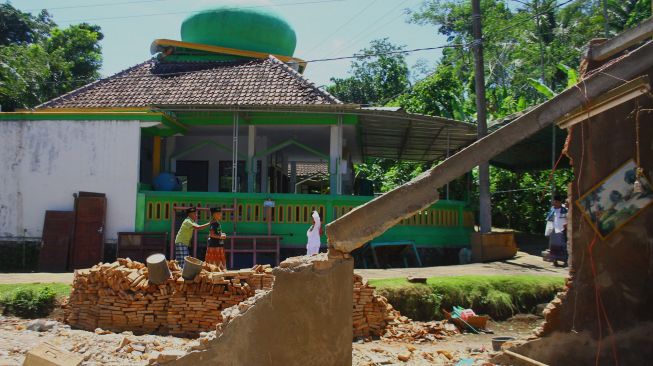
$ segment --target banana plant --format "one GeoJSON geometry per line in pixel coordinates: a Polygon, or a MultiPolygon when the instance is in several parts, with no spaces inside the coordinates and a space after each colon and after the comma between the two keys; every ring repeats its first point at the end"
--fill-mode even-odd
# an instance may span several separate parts
{"type": "MultiPolygon", "coordinates": [[[[532,87],[537,91],[543,96],[548,99],[552,98],[557,94],[550,88],[541,81],[533,78],[529,78],[528,80],[532,87]]],[[[565,73],[567,77],[567,82],[566,89],[571,87],[575,85],[578,81],[578,75],[576,71],[568,66],[561,63],[557,64],[558,69],[565,73]]]]}

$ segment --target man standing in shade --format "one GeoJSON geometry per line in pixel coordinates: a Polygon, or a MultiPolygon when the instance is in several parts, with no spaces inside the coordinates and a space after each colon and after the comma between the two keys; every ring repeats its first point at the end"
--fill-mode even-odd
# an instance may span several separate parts
{"type": "Polygon", "coordinates": [[[183,221],[175,239],[175,258],[182,269],[183,269],[185,262],[185,257],[189,255],[189,248],[195,230],[203,229],[209,226],[210,222],[203,225],[196,224],[197,216],[196,208],[192,207],[186,210],[187,218],[183,221]]]}
{"type": "Polygon", "coordinates": [[[549,237],[549,247],[551,259],[554,265],[558,267],[558,261],[562,261],[564,266],[566,267],[568,262],[567,243],[567,208],[562,205],[562,196],[556,195],[553,199],[552,207],[549,212],[546,219],[552,223],[553,229],[549,237]]]}

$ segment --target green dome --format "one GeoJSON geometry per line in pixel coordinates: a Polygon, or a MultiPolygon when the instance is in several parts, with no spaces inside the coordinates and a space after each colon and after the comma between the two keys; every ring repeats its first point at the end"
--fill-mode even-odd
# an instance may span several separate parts
{"type": "Polygon", "coordinates": [[[293,56],[296,45],[296,35],[294,30],[282,16],[269,10],[260,8],[219,7],[200,12],[190,16],[183,21],[181,28],[181,41],[245,50],[261,52],[286,56],[293,56]]]}

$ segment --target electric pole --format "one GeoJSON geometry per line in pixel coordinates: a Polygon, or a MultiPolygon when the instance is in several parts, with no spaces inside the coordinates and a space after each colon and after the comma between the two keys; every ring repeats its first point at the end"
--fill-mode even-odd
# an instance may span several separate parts
{"type": "MultiPolygon", "coordinates": [[[[484,137],[487,133],[485,85],[482,36],[481,19],[480,0],[472,0],[472,11],[473,33],[474,40],[473,45],[473,51],[475,59],[475,85],[476,99],[477,121],[477,139],[484,137]]],[[[479,165],[479,209],[480,233],[487,233],[491,231],[491,205],[489,187],[489,163],[487,161],[479,165]]]]}

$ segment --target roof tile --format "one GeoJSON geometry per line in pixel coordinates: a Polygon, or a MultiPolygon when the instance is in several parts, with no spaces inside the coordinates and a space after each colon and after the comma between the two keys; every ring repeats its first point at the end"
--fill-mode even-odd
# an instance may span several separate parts
{"type": "Polygon", "coordinates": [[[143,107],[157,105],[261,105],[342,104],[339,100],[328,93],[319,89],[300,74],[272,56],[267,59],[227,62],[163,62],[155,60],[149,60],[107,78],[96,81],[38,106],[37,108],[84,108],[143,107]]]}

